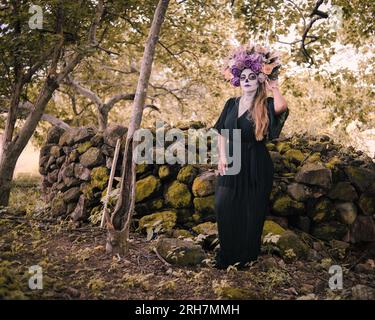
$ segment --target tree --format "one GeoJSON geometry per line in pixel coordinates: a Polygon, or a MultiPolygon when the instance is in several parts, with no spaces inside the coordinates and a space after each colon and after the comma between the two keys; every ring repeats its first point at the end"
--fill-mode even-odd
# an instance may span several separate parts
{"type": "Polygon", "coordinates": [[[2,12],[5,16],[3,29],[0,35],[3,64],[0,71],[7,76],[2,81],[1,103],[8,104],[8,109],[0,158],[0,205],[8,205],[12,178],[17,160],[33,134],[44,113],[46,106],[51,99],[53,94],[62,82],[74,69],[87,54],[93,52],[98,44],[96,33],[104,12],[103,1],[99,0],[96,5],[82,7],[74,1],[40,1],[45,13],[43,29],[32,30],[28,26],[29,17],[27,11],[31,4],[27,1],[13,0],[2,5],[2,12]],[[28,89],[33,85],[37,85],[39,89],[32,108],[19,132],[15,131],[16,122],[20,113],[20,104],[28,100],[27,96],[28,89]],[[77,28],[71,32],[71,24],[74,19],[77,24],[81,21],[82,28],[77,28]],[[86,29],[85,36],[80,37],[80,33],[86,29]],[[74,9],[79,10],[73,14],[74,9]]]}
{"type": "Polygon", "coordinates": [[[156,9],[146,44],[141,66],[140,75],[137,86],[129,127],[127,133],[124,153],[122,167],[122,173],[120,185],[120,195],[114,211],[111,217],[107,213],[106,218],[108,233],[106,247],[108,252],[122,256],[128,255],[129,245],[128,239],[131,217],[133,215],[135,200],[135,194],[136,164],[133,158],[136,143],[133,139],[135,131],[139,128],[142,120],[143,108],[152,67],[156,46],[161,28],[169,2],[169,0],[160,0],[156,9]]]}

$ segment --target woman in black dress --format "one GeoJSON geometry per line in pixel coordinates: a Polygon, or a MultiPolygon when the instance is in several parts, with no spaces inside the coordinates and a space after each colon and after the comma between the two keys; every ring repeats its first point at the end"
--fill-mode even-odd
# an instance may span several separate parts
{"type": "MultiPolygon", "coordinates": [[[[242,88],[242,97],[232,97],[227,100],[219,118],[213,127],[221,133],[221,129],[229,129],[228,139],[224,138],[225,132],[219,136],[218,151],[219,158],[217,183],[215,193],[215,207],[218,228],[220,248],[216,253],[215,262],[215,267],[222,269],[226,268],[230,265],[234,265],[240,268],[245,267],[247,263],[256,260],[260,252],[262,231],[266,215],[269,211],[269,199],[272,188],[274,168],[273,163],[266,145],[266,141],[277,137],[289,113],[285,99],[279,91],[276,70],[272,75],[268,68],[269,76],[261,71],[267,71],[263,63],[261,67],[245,62],[239,70],[233,69],[240,64],[237,59],[237,65],[230,70],[234,76],[231,80],[232,84],[242,88]],[[241,165],[238,174],[226,174],[231,166],[235,165],[236,161],[229,161],[231,157],[238,156],[237,163],[241,165]],[[233,133],[233,129],[240,129],[240,140],[233,133]],[[233,152],[236,142],[240,149],[240,155],[233,152]],[[267,90],[272,91],[274,97],[267,97],[267,90]]],[[[254,54],[259,57],[254,49],[261,48],[265,53],[265,48],[255,46],[246,49],[246,55],[239,55],[237,50],[237,57],[253,58],[254,54]]]]}

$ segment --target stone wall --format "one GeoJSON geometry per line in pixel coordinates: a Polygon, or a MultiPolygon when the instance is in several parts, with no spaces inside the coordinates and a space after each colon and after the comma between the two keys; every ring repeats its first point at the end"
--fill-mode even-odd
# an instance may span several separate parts
{"type": "MultiPolygon", "coordinates": [[[[375,163],[364,154],[351,148],[345,150],[341,145],[337,145],[327,136],[311,137],[296,135],[288,138],[282,138],[267,144],[275,167],[274,185],[271,197],[271,211],[268,220],[274,221],[268,227],[296,228],[322,240],[341,240],[354,243],[366,241],[375,241],[375,163]]],[[[112,125],[104,133],[99,133],[92,127],[79,128],[65,132],[57,127],[50,128],[47,140],[40,153],[40,172],[42,176],[42,189],[45,200],[51,204],[51,215],[58,217],[97,224],[99,222],[117,138],[122,137],[122,151],[127,129],[118,125],[112,125]]],[[[171,232],[175,235],[187,235],[194,233],[215,234],[214,190],[216,178],[211,165],[169,165],[143,164],[137,166],[135,221],[139,230],[145,232],[151,237],[154,232],[171,232]]],[[[199,121],[187,124],[176,125],[181,129],[204,127],[199,121]]],[[[115,176],[120,176],[120,169],[122,160],[121,151],[115,176]]],[[[110,200],[110,206],[114,205],[115,193],[110,200]]]]}

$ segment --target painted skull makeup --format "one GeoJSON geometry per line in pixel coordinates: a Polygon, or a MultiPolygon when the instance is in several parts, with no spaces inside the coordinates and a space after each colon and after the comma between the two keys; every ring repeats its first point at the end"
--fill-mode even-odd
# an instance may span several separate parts
{"type": "Polygon", "coordinates": [[[252,91],[257,89],[259,85],[258,81],[258,77],[251,69],[247,68],[242,71],[240,77],[240,85],[243,91],[252,91]]]}

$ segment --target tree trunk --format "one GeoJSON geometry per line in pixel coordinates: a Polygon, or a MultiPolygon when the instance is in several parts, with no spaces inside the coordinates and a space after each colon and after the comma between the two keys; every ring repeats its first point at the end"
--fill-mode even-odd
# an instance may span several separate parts
{"type": "Polygon", "coordinates": [[[133,139],[134,133],[141,125],[142,117],[149,79],[150,77],[156,44],[158,40],[161,28],[169,2],[169,0],[160,0],[156,9],[148,38],[146,43],[136,92],[129,126],[127,134],[125,147],[122,166],[122,175],[120,185],[120,195],[114,211],[111,218],[106,216],[108,233],[106,246],[107,252],[118,255],[123,256],[127,255],[129,251],[129,242],[128,240],[131,217],[133,215],[135,200],[135,182],[136,174],[135,172],[136,164],[133,160],[133,153],[136,146],[133,139]]]}
{"type": "Polygon", "coordinates": [[[99,108],[98,113],[98,117],[99,131],[103,131],[107,128],[108,120],[108,112],[99,108]]]}
{"type": "Polygon", "coordinates": [[[0,206],[7,206],[9,202],[9,198],[10,194],[12,180],[17,160],[17,158],[13,155],[8,155],[6,150],[4,149],[3,148],[2,156],[0,160],[0,206]]]}

